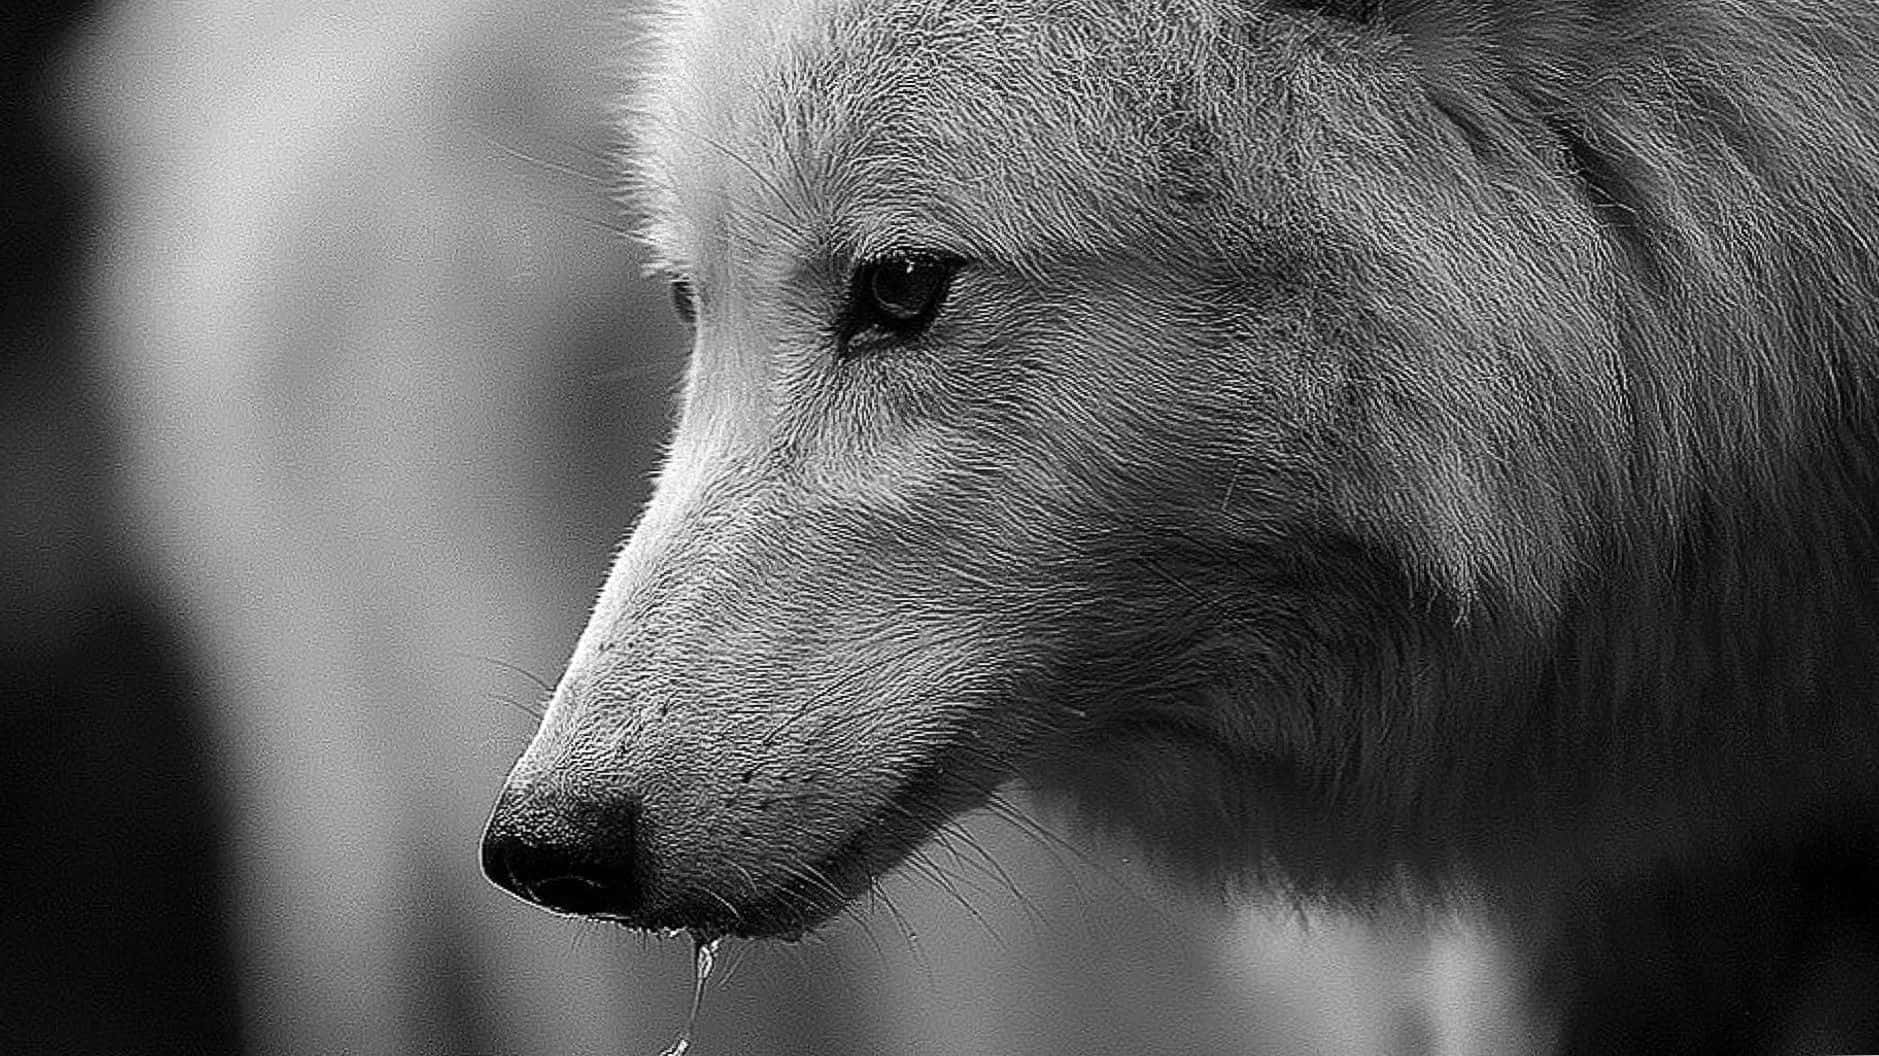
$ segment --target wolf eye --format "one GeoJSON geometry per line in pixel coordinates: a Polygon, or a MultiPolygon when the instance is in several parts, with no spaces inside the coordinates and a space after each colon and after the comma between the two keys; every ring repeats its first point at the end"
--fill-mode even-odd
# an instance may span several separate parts
{"type": "Polygon", "coordinates": [[[692,326],[696,325],[697,307],[695,291],[691,282],[683,278],[674,278],[670,284],[670,291],[674,312],[685,325],[692,326]]]}
{"type": "Polygon", "coordinates": [[[874,326],[897,337],[912,337],[930,325],[944,303],[952,278],[964,261],[955,258],[930,254],[898,254],[863,263],[855,271],[850,295],[849,330],[853,334],[874,326]]]}

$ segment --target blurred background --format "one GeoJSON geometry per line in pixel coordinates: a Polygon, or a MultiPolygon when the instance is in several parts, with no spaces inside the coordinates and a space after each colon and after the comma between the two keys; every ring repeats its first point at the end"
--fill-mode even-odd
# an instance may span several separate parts
{"type": "MultiPolygon", "coordinates": [[[[612,551],[645,496],[684,352],[661,283],[642,279],[615,186],[613,103],[636,61],[628,11],[592,0],[237,3],[222,0],[10,4],[0,25],[0,255],[0,1053],[656,1054],[678,1038],[692,991],[691,946],[551,917],[508,898],[480,878],[476,843],[490,803],[574,641],[612,551]]],[[[960,824],[998,865],[942,852],[803,945],[726,944],[705,996],[692,1054],[934,1054],[1363,1053],[1496,1046],[1497,1012],[1469,990],[1504,969],[1462,929],[1427,937],[1261,908],[1231,917],[1160,890],[1117,845],[979,815],[960,824]]]]}

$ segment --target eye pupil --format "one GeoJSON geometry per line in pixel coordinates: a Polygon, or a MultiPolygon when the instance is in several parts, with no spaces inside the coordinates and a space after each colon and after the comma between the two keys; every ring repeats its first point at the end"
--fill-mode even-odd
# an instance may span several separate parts
{"type": "Polygon", "coordinates": [[[930,324],[944,302],[952,277],[962,262],[949,257],[915,254],[898,254],[864,264],[856,271],[853,301],[853,324],[859,329],[877,327],[897,336],[912,336],[930,324]]]}
{"type": "Polygon", "coordinates": [[[870,293],[880,314],[892,320],[911,322],[922,316],[932,307],[940,288],[945,273],[938,263],[910,258],[893,258],[876,266],[871,277],[870,293]]]}

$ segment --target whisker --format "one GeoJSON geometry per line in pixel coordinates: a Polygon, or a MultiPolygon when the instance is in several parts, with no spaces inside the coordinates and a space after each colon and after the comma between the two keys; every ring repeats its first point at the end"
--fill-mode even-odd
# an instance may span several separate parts
{"type": "Polygon", "coordinates": [[[490,693],[486,698],[489,702],[509,707],[522,712],[538,722],[545,718],[546,706],[528,703],[517,698],[502,694],[490,693]]]}
{"type": "Polygon", "coordinates": [[[935,837],[935,844],[945,850],[962,868],[968,864],[997,884],[1025,914],[1032,927],[1042,932],[1047,926],[1045,914],[997,862],[978,844],[976,838],[954,824],[942,829],[935,837]],[[957,845],[962,841],[976,852],[977,858],[968,858],[960,854],[957,845]]]}
{"type": "Polygon", "coordinates": [[[906,865],[918,875],[931,881],[973,919],[993,942],[1002,949],[1007,948],[1003,938],[976,906],[957,886],[960,881],[922,851],[916,851],[907,858],[906,865]]]}
{"type": "MultiPolygon", "coordinates": [[[[792,175],[796,193],[790,193],[772,179],[770,174],[724,143],[694,128],[677,125],[668,121],[658,121],[658,127],[702,143],[731,161],[748,174],[784,207],[786,213],[779,215],[743,197],[734,200],[727,194],[724,198],[739,209],[763,219],[783,230],[805,235],[811,225],[811,200],[807,184],[793,166],[792,175]]],[[[664,186],[643,168],[636,178],[641,186],[658,188],[668,194],[675,189],[669,185],[664,186]]]]}
{"type": "Polygon", "coordinates": [[[544,693],[553,693],[554,686],[528,668],[512,662],[485,655],[458,651],[451,654],[460,659],[471,659],[490,664],[502,669],[525,677],[544,693]]]}
{"type": "MultiPolygon", "coordinates": [[[[544,171],[566,176],[594,185],[605,186],[612,182],[610,177],[584,171],[573,166],[536,155],[498,138],[487,130],[464,121],[464,124],[474,136],[490,147],[514,160],[520,161],[544,171]]],[[[604,156],[577,146],[575,148],[595,160],[605,160],[604,156]]]]}

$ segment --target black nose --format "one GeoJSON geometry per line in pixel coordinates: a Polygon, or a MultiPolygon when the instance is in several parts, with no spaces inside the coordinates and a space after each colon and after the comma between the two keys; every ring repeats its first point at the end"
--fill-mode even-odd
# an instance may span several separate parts
{"type": "Polygon", "coordinates": [[[634,872],[631,810],[586,811],[578,818],[551,805],[532,801],[528,795],[505,794],[495,809],[482,842],[483,872],[497,885],[527,901],[561,913],[628,918],[640,907],[640,892],[634,872]]]}

